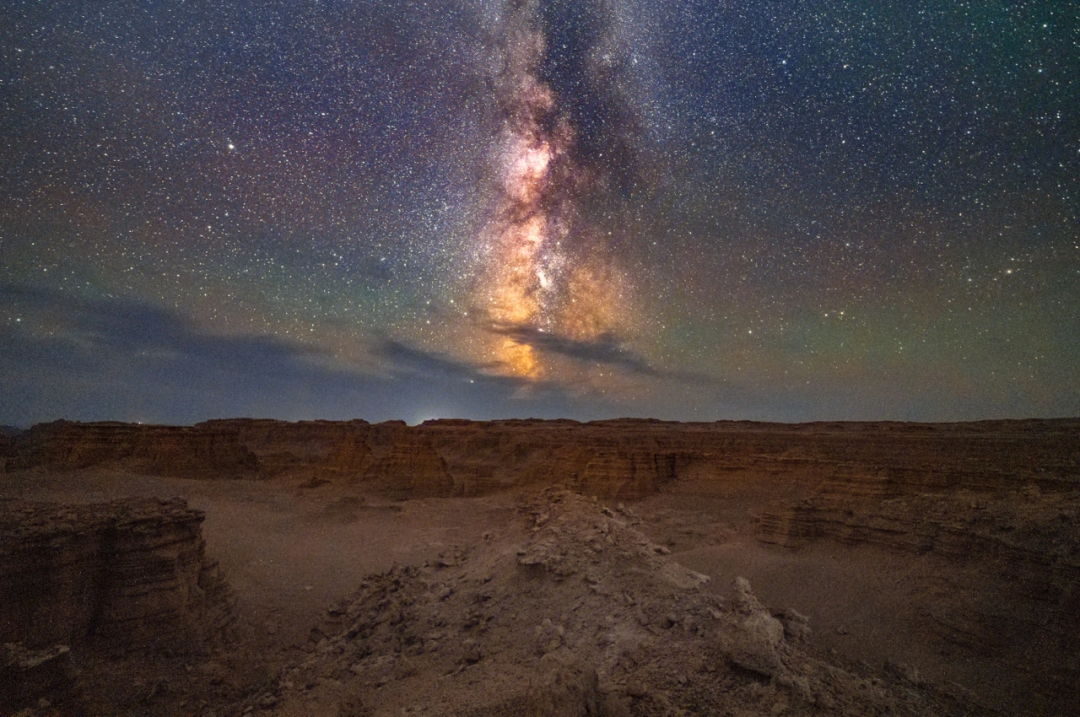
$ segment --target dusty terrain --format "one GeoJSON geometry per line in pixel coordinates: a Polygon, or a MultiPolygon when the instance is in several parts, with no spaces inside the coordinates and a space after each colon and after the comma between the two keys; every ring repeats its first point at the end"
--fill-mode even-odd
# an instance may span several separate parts
{"type": "MultiPolygon", "coordinates": [[[[665,424],[654,422],[434,422],[410,429],[401,424],[223,421],[182,428],[66,423],[39,427],[0,443],[0,508],[24,510],[27,501],[82,505],[134,498],[182,499],[204,515],[205,555],[219,565],[230,587],[233,619],[224,634],[186,648],[133,646],[124,654],[104,653],[84,637],[72,636],[68,692],[34,694],[28,713],[110,711],[131,714],[965,714],[1073,715],[1080,700],[1080,588],[1080,420],[942,424],[665,424]]],[[[44,652],[63,641],[25,626],[0,634],[0,642],[44,652]]]]}

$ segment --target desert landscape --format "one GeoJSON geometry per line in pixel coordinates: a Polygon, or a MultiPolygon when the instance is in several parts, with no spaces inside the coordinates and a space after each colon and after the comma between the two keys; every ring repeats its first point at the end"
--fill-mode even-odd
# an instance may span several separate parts
{"type": "Polygon", "coordinates": [[[1080,709],[1080,17],[1076,2],[807,2],[623,0],[224,0],[220,2],[8,2],[0,8],[0,717],[1005,717],[1078,717],[1080,709]]]}
{"type": "Polygon", "coordinates": [[[1080,489],[1080,419],[947,424],[600,421],[430,421],[423,424],[230,420],[179,427],[57,421],[3,436],[0,506],[4,714],[303,715],[1068,715],[1080,701],[1080,489]]]}

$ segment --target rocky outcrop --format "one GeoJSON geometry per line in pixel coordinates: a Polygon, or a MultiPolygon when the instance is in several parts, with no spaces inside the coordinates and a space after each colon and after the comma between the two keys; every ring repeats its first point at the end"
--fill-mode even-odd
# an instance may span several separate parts
{"type": "Polygon", "coordinates": [[[221,633],[231,620],[231,594],[215,562],[207,558],[201,533],[202,513],[188,508],[184,500],[163,501],[144,499],[92,505],[59,505],[0,500],[0,643],[16,643],[27,649],[43,649],[59,644],[109,653],[127,654],[156,650],[182,651],[197,648],[221,633]]]}
{"type": "Polygon", "coordinates": [[[448,472],[446,461],[425,441],[400,441],[392,444],[385,452],[367,454],[356,472],[357,479],[366,483],[373,489],[395,498],[449,497],[455,493],[453,480],[448,472]]]}
{"type": "MultiPolygon", "coordinates": [[[[665,553],[636,534],[632,509],[606,510],[583,495],[625,502],[668,489],[678,502],[706,495],[722,514],[701,519],[702,537],[743,530],[753,509],[757,537],[774,551],[800,550],[818,541],[934,558],[924,589],[933,596],[912,609],[911,627],[936,654],[975,657],[1009,671],[1008,688],[1032,702],[1009,713],[1064,714],[1080,700],[1080,666],[1073,643],[1079,631],[1080,419],[936,425],[887,423],[778,425],[737,422],[677,424],[654,421],[433,421],[412,428],[402,423],[228,420],[182,428],[58,422],[0,439],[0,455],[12,472],[97,469],[189,477],[258,477],[337,484],[351,502],[370,492],[392,498],[472,496],[542,485],[569,488],[524,510],[528,522],[504,535],[492,530],[471,550],[450,551],[434,563],[375,576],[353,600],[336,608],[295,673],[252,703],[261,710],[286,702],[302,712],[305,694],[363,687],[342,703],[342,714],[401,712],[419,688],[469,706],[478,680],[503,696],[485,701],[490,714],[564,710],[598,714],[667,714],[678,709],[708,713],[900,713],[919,714],[939,693],[908,703],[903,691],[926,686],[908,669],[892,670],[902,692],[898,702],[875,683],[805,660],[801,650],[811,635],[808,620],[792,610],[770,615],[743,582],[735,584],[733,601],[716,601],[665,553]]],[[[2,524],[3,546],[22,545],[19,563],[43,565],[52,582],[37,584],[31,572],[0,583],[0,644],[3,670],[26,670],[23,686],[57,680],[80,650],[143,650],[157,624],[164,644],[196,644],[220,622],[213,607],[198,619],[200,600],[214,605],[213,577],[172,578],[168,565],[204,565],[189,541],[192,510],[159,503],[149,507],[44,508],[25,505],[26,519],[2,524]],[[19,594],[58,595],[39,609],[19,594]],[[196,600],[188,614],[173,607],[181,593],[196,600]],[[38,524],[22,543],[7,538],[38,524]],[[25,630],[44,624],[45,637],[25,630]]]]}
{"type": "Polygon", "coordinates": [[[680,565],[634,528],[630,510],[611,510],[572,492],[549,491],[523,505],[519,519],[472,549],[448,549],[442,557],[423,566],[401,567],[367,578],[354,595],[330,606],[323,622],[314,631],[310,651],[283,670],[278,683],[252,701],[279,715],[308,713],[313,705],[322,705],[326,713],[358,715],[428,713],[455,716],[535,715],[654,716],[677,714],[910,715],[948,714],[932,688],[905,685],[883,673],[871,680],[807,655],[754,595],[745,579],[736,580],[734,600],[727,600],[706,589],[707,578],[680,565]]]}
{"type": "Polygon", "coordinates": [[[0,644],[0,714],[12,714],[26,705],[37,703],[44,698],[50,707],[53,701],[62,703],[70,701],[77,691],[75,684],[75,671],[70,659],[70,649],[65,645],[56,645],[42,650],[31,650],[14,643],[0,644]]]}
{"type": "Polygon", "coordinates": [[[9,426],[0,426],[0,475],[6,471],[8,462],[15,452],[15,438],[23,432],[16,428],[9,426]]]}
{"type": "Polygon", "coordinates": [[[610,499],[638,498],[657,492],[664,484],[677,479],[681,467],[695,459],[693,455],[686,455],[675,452],[661,452],[627,449],[601,449],[594,453],[575,483],[577,489],[587,494],[610,499]]]}
{"type": "Polygon", "coordinates": [[[97,668],[109,660],[139,657],[151,660],[162,655],[199,652],[222,636],[234,619],[232,594],[215,562],[207,557],[201,532],[202,512],[189,509],[183,500],[139,499],[92,505],[62,505],[0,500],[0,673],[5,689],[0,689],[0,713],[7,713],[43,698],[71,706],[79,666],[97,668]]]}
{"type": "Polygon", "coordinates": [[[199,423],[196,427],[210,432],[234,434],[242,446],[256,456],[260,476],[296,475],[304,477],[352,475],[359,466],[359,461],[367,451],[366,444],[372,425],[362,420],[338,422],[330,421],[305,421],[293,423],[261,419],[226,419],[199,423]]]}
{"type": "Polygon", "coordinates": [[[851,545],[870,545],[887,550],[920,555],[933,554],[954,565],[957,571],[979,567],[984,576],[975,582],[955,581],[937,588],[943,596],[924,618],[926,628],[936,639],[1011,668],[1018,684],[1051,714],[1080,702],[1080,659],[1076,657],[1075,636],[1080,635],[1080,490],[1064,491],[1058,481],[1045,481],[1057,490],[1045,493],[1033,482],[996,490],[984,480],[955,486],[938,478],[919,482],[891,480],[888,475],[864,475],[848,470],[824,481],[805,499],[776,504],[758,516],[758,540],[796,550],[819,540],[851,545]]]}

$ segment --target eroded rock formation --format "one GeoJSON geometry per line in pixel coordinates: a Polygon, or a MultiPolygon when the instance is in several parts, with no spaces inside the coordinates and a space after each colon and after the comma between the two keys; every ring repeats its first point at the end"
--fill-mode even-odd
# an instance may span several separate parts
{"type": "Polygon", "coordinates": [[[1005,489],[993,486],[1003,477],[957,485],[931,477],[922,483],[892,481],[881,475],[864,476],[839,470],[837,476],[823,481],[805,499],[772,505],[758,517],[758,538],[763,542],[797,549],[817,541],[830,541],[850,546],[867,545],[915,555],[934,554],[975,575],[976,579],[954,579],[936,589],[950,596],[925,616],[924,624],[937,639],[1011,668],[1014,680],[1052,715],[1070,704],[1080,704],[1080,665],[1075,646],[1080,630],[1080,492],[1044,475],[1043,483],[1053,490],[1045,493],[1034,482],[1005,489]]]}
{"type": "MultiPolygon", "coordinates": [[[[325,486],[382,500],[484,496],[502,491],[553,485],[616,503],[671,491],[692,502],[695,490],[725,504],[726,518],[683,528],[721,537],[749,529],[768,550],[797,551],[824,544],[934,558],[936,568],[925,578],[922,614],[903,617],[926,646],[1000,666],[1005,690],[1019,696],[1006,707],[1011,714],[1064,714],[1080,700],[1080,665],[1074,645],[1080,625],[1080,419],[936,425],[894,423],[777,425],[737,422],[674,424],[655,421],[433,421],[423,424],[347,422],[212,421],[185,428],[59,422],[0,437],[0,460],[20,482],[44,471],[65,471],[76,481],[88,470],[206,478],[278,478],[281,485],[325,486]],[[721,524],[741,510],[740,523],[721,524]]],[[[605,644],[588,648],[574,610],[606,608],[627,618],[614,625],[611,640],[642,638],[692,615],[692,635],[705,619],[671,561],[649,546],[623,556],[632,573],[656,573],[668,587],[645,590],[605,562],[612,535],[635,522],[629,510],[586,525],[556,506],[559,519],[537,513],[534,525],[508,543],[494,536],[490,543],[424,568],[412,566],[374,580],[380,587],[345,609],[383,613],[406,594],[401,613],[432,628],[418,638],[391,614],[368,624],[379,641],[339,638],[340,624],[323,626],[333,651],[316,673],[300,671],[297,680],[364,681],[378,687],[430,668],[479,673],[491,652],[510,649],[484,632],[505,610],[521,619],[539,603],[517,605],[509,590],[568,607],[536,625],[536,643],[574,649],[539,662],[525,652],[517,664],[540,676],[529,690],[514,692],[517,708],[570,702],[595,713],[632,706],[635,714],[650,714],[652,695],[682,693],[682,687],[653,688],[604,670],[605,644]],[[458,656],[427,651],[461,637],[458,656]],[[561,593],[583,577],[589,593],[561,593]]],[[[178,592],[165,577],[129,593],[116,589],[139,570],[123,568],[84,596],[71,587],[69,566],[84,559],[88,576],[99,574],[95,555],[120,555],[116,526],[141,522],[110,517],[92,549],[82,512],[66,517],[58,507],[40,551],[18,559],[47,567],[48,582],[22,588],[58,603],[49,638],[35,642],[9,625],[0,642],[21,643],[8,662],[39,665],[44,680],[69,659],[57,645],[111,644],[129,621],[184,632],[160,600],[178,592]],[[87,606],[111,604],[102,596],[139,594],[143,612],[87,606]]],[[[796,704],[830,712],[829,703],[861,705],[844,686],[814,692],[814,681],[790,663],[810,628],[794,609],[768,616],[746,586],[738,584],[732,605],[718,606],[709,642],[672,643],[710,656],[775,688],[766,699],[794,712],[796,704]]],[[[25,627],[42,620],[29,604],[0,613],[25,627]]],[[[159,517],[150,534],[184,533],[186,523],[159,517]]],[[[289,679],[260,706],[269,709],[290,696],[289,679]]],[[[921,685],[912,671],[896,668],[893,676],[910,687],[921,685]]],[[[700,656],[676,659],[700,676],[700,656]]],[[[698,705],[722,706],[721,697],[703,697],[698,705]]],[[[356,697],[355,714],[364,714],[366,697],[356,697]]],[[[487,676],[499,684],[502,666],[487,676]]],[[[671,684],[660,674],[646,679],[671,684]]],[[[723,673],[729,688],[738,680],[723,673]]]]}
{"type": "Polygon", "coordinates": [[[71,692],[69,657],[78,662],[201,650],[221,636],[233,619],[232,596],[216,563],[207,557],[200,529],[204,514],[188,508],[183,500],[138,499],[91,505],[62,505],[0,500],[0,644],[4,644],[3,670],[11,688],[0,700],[0,713],[17,707],[16,701],[34,698],[38,692],[61,697],[71,692]]]}
{"type": "Polygon", "coordinates": [[[278,715],[323,713],[329,705],[341,705],[339,714],[537,715],[656,716],[676,714],[915,715],[943,714],[950,711],[932,689],[896,679],[868,679],[808,656],[755,596],[746,580],[736,580],[735,598],[729,602],[702,588],[709,579],[679,565],[635,528],[632,512],[610,510],[572,492],[548,491],[523,507],[519,521],[471,549],[452,550],[428,565],[399,568],[368,578],[356,594],[333,606],[315,634],[323,635],[313,652],[283,671],[280,680],[256,702],[278,715]]]}
{"type": "Polygon", "coordinates": [[[725,477],[747,470],[809,485],[825,480],[847,480],[842,490],[881,497],[934,489],[1011,490],[1030,484],[1045,492],[1072,490],[1080,480],[1080,420],[1008,421],[962,424],[830,423],[786,425],[743,422],[687,423],[629,420],[589,422],[513,420],[482,422],[437,419],[411,428],[400,421],[383,423],[317,421],[293,423],[268,420],[214,420],[189,427],[146,426],[127,424],[58,422],[40,425],[7,440],[8,469],[108,467],[159,475],[236,477],[291,475],[366,483],[403,497],[414,495],[479,495],[513,486],[559,483],[608,499],[640,499],[679,478],[725,477]]]}

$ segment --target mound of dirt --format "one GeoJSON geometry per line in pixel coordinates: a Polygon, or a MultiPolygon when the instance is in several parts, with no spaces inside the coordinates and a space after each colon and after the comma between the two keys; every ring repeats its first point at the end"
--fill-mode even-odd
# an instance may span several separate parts
{"type": "Polygon", "coordinates": [[[963,713],[908,671],[897,669],[877,675],[857,674],[811,655],[804,644],[812,638],[807,618],[789,610],[772,614],[754,595],[747,580],[736,579],[731,601],[701,588],[709,578],[679,565],[634,527],[637,517],[626,508],[612,510],[574,493],[551,489],[522,503],[518,519],[470,548],[449,550],[421,566],[400,566],[366,579],[354,595],[331,606],[322,622],[314,628],[307,652],[283,669],[275,687],[255,696],[244,709],[247,714],[352,716],[417,714],[479,717],[487,715],[595,715],[599,717],[693,714],[730,715],[918,715],[963,713]]]}

